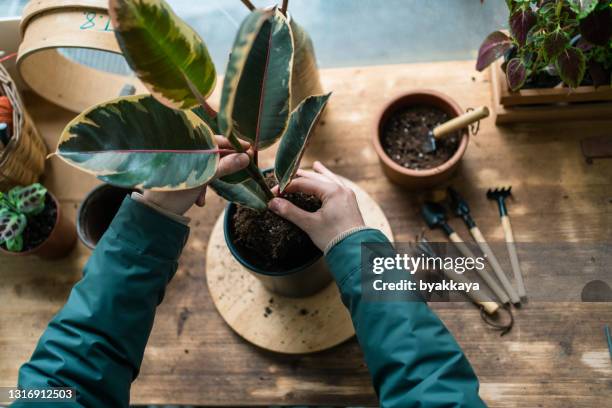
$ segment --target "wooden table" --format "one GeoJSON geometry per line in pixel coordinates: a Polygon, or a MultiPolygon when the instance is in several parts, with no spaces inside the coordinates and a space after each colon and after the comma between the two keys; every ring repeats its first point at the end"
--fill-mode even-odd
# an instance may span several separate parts
{"type": "MultiPolygon", "coordinates": [[[[218,315],[210,299],[205,281],[205,256],[209,232],[225,203],[210,193],[206,208],[192,210],[192,232],[176,275],[169,286],[163,303],[159,308],[140,374],[132,389],[132,403],[171,403],[219,406],[248,406],[308,404],[317,405],[377,405],[359,346],[354,339],[327,352],[304,356],[282,356],[259,350],[235,335],[218,315]]],[[[489,118],[472,140],[454,185],[467,196],[484,234],[494,240],[503,240],[496,207],[483,198],[485,189],[496,184],[512,184],[518,195],[510,210],[518,241],[609,241],[612,235],[612,160],[598,160],[588,165],[581,154],[579,141],[586,136],[609,134],[612,122],[558,123],[497,128],[489,118]]],[[[517,312],[514,331],[502,338],[483,324],[476,309],[471,304],[436,304],[432,305],[459,341],[481,379],[481,395],[491,407],[594,407],[609,404],[612,393],[612,367],[603,336],[603,323],[612,324],[612,304],[545,303],[528,305],[517,312]]],[[[389,183],[383,176],[370,141],[374,120],[384,102],[399,92],[415,88],[434,88],[450,95],[466,108],[490,103],[489,81],[485,74],[476,74],[471,61],[323,70],[324,88],[335,91],[327,117],[313,140],[303,163],[307,165],[317,158],[341,174],[355,181],[376,198],[390,219],[397,241],[409,241],[423,226],[418,213],[421,195],[403,190],[389,183]]],[[[0,260],[0,386],[14,385],[20,364],[28,359],[48,321],[64,303],[73,284],[78,280],[90,251],[80,245],[68,259],[52,262],[6,256],[0,260]]],[[[80,199],[97,182],[86,174],[70,169],[56,158],[49,160],[49,174],[44,182],[61,200],[63,209],[73,218],[80,199]]],[[[73,115],[30,96],[30,110],[51,148],[60,130],[73,115]]],[[[263,154],[264,164],[271,163],[272,153],[263,154]]],[[[451,223],[465,232],[458,219],[451,223]]],[[[564,260],[550,260],[562,266],[564,260]]]]}

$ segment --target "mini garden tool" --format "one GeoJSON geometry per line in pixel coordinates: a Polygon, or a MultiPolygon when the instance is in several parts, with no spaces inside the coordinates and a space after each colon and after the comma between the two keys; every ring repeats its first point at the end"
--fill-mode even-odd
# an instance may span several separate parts
{"type": "Polygon", "coordinates": [[[449,186],[448,192],[451,202],[451,207],[455,212],[459,216],[463,219],[471,234],[488,261],[507,294],[513,304],[519,304],[521,299],[504,272],[499,262],[488,243],[479,229],[471,216],[469,207],[467,203],[457,191],[449,186]]]}
{"type": "MultiPolygon", "coordinates": [[[[469,299],[486,313],[490,315],[495,314],[500,307],[500,305],[483,292],[477,291],[464,292],[469,299]]],[[[423,234],[417,240],[417,249],[429,257],[437,257],[435,252],[423,234]]],[[[458,274],[443,268],[443,272],[446,277],[459,283],[470,284],[473,282],[463,274],[458,274]]]]}
{"type": "MultiPolygon", "coordinates": [[[[450,240],[464,257],[473,259],[477,258],[461,238],[446,221],[446,216],[444,207],[438,203],[428,202],[422,206],[422,214],[425,221],[430,228],[441,228],[447,235],[450,240]]],[[[478,274],[491,289],[503,304],[509,303],[509,297],[486,270],[482,269],[477,269],[478,274]]]]}
{"type": "Polygon", "coordinates": [[[436,150],[436,139],[442,138],[455,131],[462,129],[479,120],[489,116],[489,109],[485,106],[481,107],[465,113],[446,122],[440,125],[439,125],[429,132],[428,137],[422,148],[423,148],[424,152],[429,153],[436,150]]]}
{"type": "Polygon", "coordinates": [[[501,188],[489,189],[487,192],[487,199],[497,201],[502,225],[504,231],[505,239],[518,289],[518,293],[521,298],[526,297],[526,292],[516,247],[514,240],[513,232],[505,203],[505,199],[511,195],[511,187],[506,188],[501,188]]]}

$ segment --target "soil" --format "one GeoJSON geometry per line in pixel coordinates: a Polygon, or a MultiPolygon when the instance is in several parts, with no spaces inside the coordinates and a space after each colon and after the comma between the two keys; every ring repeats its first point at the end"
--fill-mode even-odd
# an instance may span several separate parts
{"type": "Polygon", "coordinates": [[[428,169],[437,167],[448,161],[458,149],[461,136],[461,131],[452,133],[436,141],[436,150],[428,153],[423,150],[423,146],[428,139],[429,132],[439,125],[451,119],[449,114],[435,107],[427,106],[417,106],[398,111],[389,118],[384,126],[381,138],[381,144],[386,154],[395,162],[404,167],[415,170],[428,169]]]}
{"type": "MultiPolygon", "coordinates": [[[[45,206],[41,213],[36,215],[27,217],[27,225],[23,233],[23,247],[22,252],[28,251],[37,247],[43,243],[50,235],[55,225],[57,217],[57,210],[54,199],[47,193],[45,200],[45,206]]],[[[3,243],[2,247],[6,250],[6,246],[3,243]]]]}
{"type": "MultiPolygon", "coordinates": [[[[232,239],[239,251],[250,263],[266,271],[280,272],[290,270],[306,263],[316,257],[320,256],[321,252],[312,242],[306,233],[290,222],[267,210],[260,212],[239,205],[232,219],[231,232],[232,239]]],[[[314,196],[301,193],[289,193],[283,197],[304,210],[314,212],[322,206],[320,200],[314,196]]],[[[269,172],[266,176],[266,182],[271,188],[278,183],[273,174],[269,172]]]]}

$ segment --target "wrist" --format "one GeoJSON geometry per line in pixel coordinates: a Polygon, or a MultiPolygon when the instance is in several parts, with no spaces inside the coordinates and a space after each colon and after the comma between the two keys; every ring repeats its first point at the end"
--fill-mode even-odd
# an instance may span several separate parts
{"type": "Polygon", "coordinates": [[[162,200],[156,199],[155,192],[145,191],[143,195],[137,192],[132,193],[131,198],[141,203],[150,207],[160,213],[172,219],[185,225],[189,225],[190,219],[191,218],[183,216],[183,212],[176,208],[175,208],[162,200]]]}

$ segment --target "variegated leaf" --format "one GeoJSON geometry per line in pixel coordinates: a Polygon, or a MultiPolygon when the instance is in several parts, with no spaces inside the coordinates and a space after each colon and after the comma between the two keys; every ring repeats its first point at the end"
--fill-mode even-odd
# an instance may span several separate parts
{"type": "Polygon", "coordinates": [[[143,188],[162,191],[187,189],[203,185],[214,176],[219,159],[219,152],[211,130],[201,118],[191,111],[182,111],[170,109],[146,94],[120,98],[96,106],[82,113],[66,126],[58,144],[57,153],[67,163],[95,175],[101,180],[118,186],[143,188]]]}
{"type": "Polygon", "coordinates": [[[291,79],[294,49],[291,29],[285,17],[279,10],[257,10],[249,15],[243,23],[236,38],[224,82],[219,119],[220,129],[225,136],[231,132],[240,139],[247,141],[259,150],[272,145],[282,136],[287,126],[290,110],[291,79]]]}
{"type": "Polygon", "coordinates": [[[195,31],[176,15],[164,0],[109,0],[109,13],[111,17],[116,37],[126,59],[130,66],[156,99],[169,107],[180,109],[187,109],[195,106],[208,97],[214,88],[216,79],[215,67],[204,42],[195,31]]]}
{"type": "Polygon", "coordinates": [[[328,101],[331,94],[326,95],[312,96],[305,99],[295,110],[291,115],[287,131],[281,140],[276,156],[275,163],[275,174],[279,184],[280,192],[283,192],[295,174],[299,166],[301,159],[310,136],[320,116],[328,101]]]}
{"type": "Polygon", "coordinates": [[[7,244],[8,246],[9,241],[13,241],[22,234],[27,224],[27,220],[24,214],[19,214],[4,208],[0,208],[0,244],[7,244]]]}
{"type": "Polygon", "coordinates": [[[266,195],[258,184],[252,179],[248,179],[236,184],[227,182],[222,179],[214,179],[209,185],[218,195],[227,200],[259,211],[266,210],[268,201],[266,195]]]}
{"type": "Polygon", "coordinates": [[[44,209],[45,203],[45,198],[48,190],[38,183],[35,183],[31,185],[23,187],[15,187],[8,192],[8,197],[18,211],[26,215],[32,215],[40,213],[44,209]]]}

